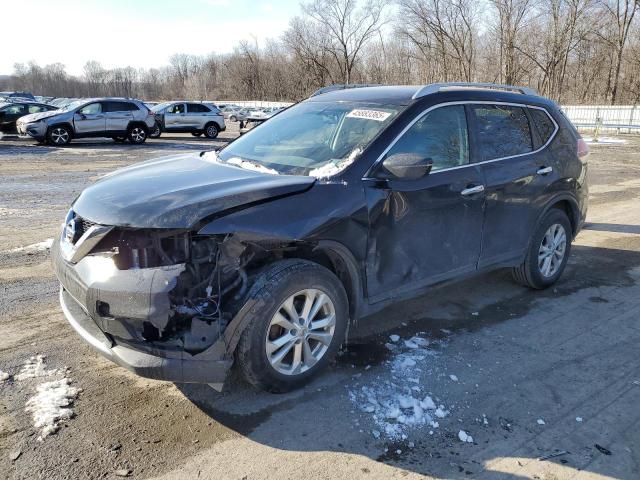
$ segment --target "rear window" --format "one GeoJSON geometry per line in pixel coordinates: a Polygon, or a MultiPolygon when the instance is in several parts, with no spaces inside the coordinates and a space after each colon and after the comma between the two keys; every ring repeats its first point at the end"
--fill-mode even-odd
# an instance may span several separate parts
{"type": "Polygon", "coordinates": [[[200,104],[193,104],[189,103],[191,104],[187,104],[187,112],[190,113],[206,113],[210,112],[210,110],[207,106],[200,104]]]}
{"type": "Polygon", "coordinates": [[[555,131],[556,127],[555,125],[545,110],[534,108],[528,108],[533,122],[539,134],[542,145],[546,144],[549,140],[555,131]]]}
{"type": "Polygon", "coordinates": [[[472,105],[472,109],[476,117],[479,133],[479,142],[484,160],[491,160],[523,154],[533,151],[533,146],[529,122],[525,110],[521,107],[502,105],[472,105]]]}

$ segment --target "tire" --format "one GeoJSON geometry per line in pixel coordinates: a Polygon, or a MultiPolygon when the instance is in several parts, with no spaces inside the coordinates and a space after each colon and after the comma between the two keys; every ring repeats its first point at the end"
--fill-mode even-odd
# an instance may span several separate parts
{"type": "Polygon", "coordinates": [[[204,133],[207,138],[212,139],[214,139],[218,137],[219,131],[218,127],[214,123],[210,123],[205,126],[205,128],[204,133]]]}
{"type": "Polygon", "coordinates": [[[237,117],[235,115],[231,115],[229,118],[230,121],[233,122],[237,122],[237,117]]]}
{"type": "Polygon", "coordinates": [[[72,137],[72,133],[69,127],[62,125],[50,127],[47,133],[47,141],[50,145],[59,146],[64,146],[70,143],[72,137]]]}
{"type": "Polygon", "coordinates": [[[128,130],[127,138],[129,139],[130,143],[135,144],[143,144],[146,140],[148,133],[147,129],[139,125],[132,125],[128,130]]]}
{"type": "Polygon", "coordinates": [[[118,143],[124,143],[127,139],[127,137],[123,137],[115,136],[117,137],[112,137],[115,142],[118,143]]]}
{"type": "Polygon", "coordinates": [[[572,226],[565,212],[557,208],[553,208],[542,217],[538,224],[531,239],[530,245],[524,261],[520,266],[513,268],[512,273],[516,282],[534,289],[544,289],[554,284],[563,273],[570,254],[572,237],[572,226]]]}
{"type": "Polygon", "coordinates": [[[162,132],[161,128],[156,124],[153,129],[149,132],[149,138],[158,138],[161,136],[162,132]]]}
{"type": "Polygon", "coordinates": [[[247,315],[248,322],[235,351],[236,361],[245,379],[254,386],[273,393],[282,393],[301,387],[319,373],[336,354],[344,340],[348,321],[348,300],[343,286],[336,276],[327,269],[315,263],[303,260],[288,260],[277,262],[263,270],[255,279],[245,301],[256,301],[247,315]],[[306,305],[321,305],[317,313],[307,322],[288,316],[287,309],[300,316],[306,301],[306,305]],[[334,322],[332,326],[330,319],[333,315],[334,322]],[[323,337],[324,341],[316,340],[323,337]]]}
{"type": "Polygon", "coordinates": [[[195,137],[198,137],[202,136],[203,133],[201,132],[192,132],[191,135],[195,137]]]}

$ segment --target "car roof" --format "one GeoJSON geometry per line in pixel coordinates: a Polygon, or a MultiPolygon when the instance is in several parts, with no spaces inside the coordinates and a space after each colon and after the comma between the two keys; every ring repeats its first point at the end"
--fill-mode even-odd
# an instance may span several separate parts
{"type": "Polygon", "coordinates": [[[439,95],[448,100],[492,101],[541,105],[549,107],[555,105],[553,101],[538,95],[530,88],[505,85],[477,83],[452,83],[450,84],[433,84],[422,86],[350,86],[346,88],[338,87],[325,93],[316,93],[304,102],[338,102],[342,101],[383,104],[404,106],[439,95]]]}

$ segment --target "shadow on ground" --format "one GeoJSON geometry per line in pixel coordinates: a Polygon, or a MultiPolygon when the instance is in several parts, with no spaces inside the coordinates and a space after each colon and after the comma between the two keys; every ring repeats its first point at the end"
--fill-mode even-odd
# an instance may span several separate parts
{"type": "MultiPolygon", "coordinates": [[[[544,463],[534,460],[545,452],[526,451],[525,445],[531,442],[543,443],[541,433],[519,424],[519,419],[499,418],[476,438],[476,448],[470,448],[457,440],[458,424],[455,419],[469,414],[463,411],[455,413],[434,437],[420,432],[413,438],[399,442],[377,440],[357,429],[349,434],[344,427],[357,416],[345,395],[335,394],[355,375],[368,375],[366,368],[383,365],[390,355],[384,344],[390,331],[406,338],[418,334],[433,339],[443,339],[456,343],[466,338],[471,345],[475,345],[476,332],[492,336],[492,329],[526,336],[528,329],[535,338],[535,328],[527,327],[526,318],[541,316],[551,300],[557,305],[580,303],[576,308],[583,308],[580,291],[610,292],[585,297],[589,308],[616,301],[615,293],[636,284],[636,278],[629,272],[640,265],[640,252],[623,249],[574,246],[571,260],[563,277],[555,287],[542,291],[533,291],[512,284],[509,272],[499,271],[475,277],[460,283],[437,287],[419,298],[385,310],[360,322],[352,332],[349,345],[335,363],[331,373],[326,373],[302,390],[282,395],[272,395],[256,391],[242,382],[234,372],[224,394],[214,394],[207,385],[178,385],[179,390],[195,405],[212,419],[253,441],[279,449],[294,451],[324,451],[347,452],[367,456],[373,460],[414,472],[444,478],[463,479],[481,473],[489,478],[531,478],[531,472],[516,475],[530,461],[534,468],[544,468],[544,463]]],[[[557,347],[549,347],[547,356],[543,344],[529,350],[522,348],[516,365],[505,365],[504,375],[477,381],[489,385],[477,399],[486,409],[493,405],[526,403],[520,390],[511,386],[514,381],[526,386],[529,382],[546,382],[538,377],[543,372],[550,377],[565,367],[564,360],[569,363],[569,375],[584,376],[584,382],[605,382],[609,377],[606,371],[575,370],[573,363],[614,361],[615,354],[593,351],[593,358],[579,346],[568,349],[559,357],[557,347]]],[[[585,439],[580,451],[563,445],[561,436],[557,448],[545,451],[558,456],[545,460],[555,464],[555,471],[562,478],[575,475],[581,469],[602,475],[619,476],[620,450],[609,457],[607,448],[585,439]]],[[[576,338],[583,334],[581,320],[568,313],[564,319],[572,321],[545,325],[546,333],[553,339],[556,324],[559,336],[574,328],[576,338]]],[[[563,394],[557,393],[536,399],[546,411],[565,408],[563,394]]],[[[481,365],[494,363],[493,352],[478,351],[475,362],[481,365]]],[[[617,416],[629,415],[629,422],[637,421],[637,412],[618,411],[617,416]]],[[[445,362],[456,354],[446,349],[441,354],[445,362]]],[[[551,390],[563,388],[556,380],[549,380],[551,390]]]]}

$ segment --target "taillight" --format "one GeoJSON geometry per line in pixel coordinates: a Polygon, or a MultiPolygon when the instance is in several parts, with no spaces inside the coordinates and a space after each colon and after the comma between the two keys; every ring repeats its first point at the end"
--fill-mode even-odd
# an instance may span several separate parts
{"type": "Polygon", "coordinates": [[[589,154],[589,148],[586,142],[581,138],[579,138],[577,142],[577,153],[579,158],[584,158],[588,156],[589,154]]]}

